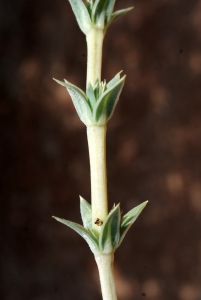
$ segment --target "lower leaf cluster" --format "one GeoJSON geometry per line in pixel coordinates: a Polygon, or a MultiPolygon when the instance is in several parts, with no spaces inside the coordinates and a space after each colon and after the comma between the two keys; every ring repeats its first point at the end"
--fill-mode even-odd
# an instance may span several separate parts
{"type": "Polygon", "coordinates": [[[91,205],[87,201],[80,197],[80,207],[83,226],[77,223],[56,217],[53,218],[71,228],[75,231],[85,239],[94,255],[101,254],[108,254],[114,252],[118,248],[125,236],[129,229],[135,221],[142,211],[148,202],[146,201],[139,205],[135,207],[122,217],[119,204],[114,206],[103,223],[101,229],[100,234],[96,234],[93,230],[92,225],[92,218],[91,205]]]}

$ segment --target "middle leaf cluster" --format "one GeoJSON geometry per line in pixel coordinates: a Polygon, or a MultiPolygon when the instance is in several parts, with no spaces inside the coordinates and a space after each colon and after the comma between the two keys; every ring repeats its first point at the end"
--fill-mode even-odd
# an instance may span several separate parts
{"type": "Polygon", "coordinates": [[[112,116],[117,103],[125,81],[125,76],[121,77],[119,72],[110,82],[106,83],[106,81],[101,82],[97,79],[93,87],[89,82],[86,93],[82,90],[76,86],[66,80],[64,82],[54,79],[57,83],[65,87],[69,93],[79,117],[83,123],[87,126],[93,126],[95,125],[100,126],[105,125],[112,116]]]}

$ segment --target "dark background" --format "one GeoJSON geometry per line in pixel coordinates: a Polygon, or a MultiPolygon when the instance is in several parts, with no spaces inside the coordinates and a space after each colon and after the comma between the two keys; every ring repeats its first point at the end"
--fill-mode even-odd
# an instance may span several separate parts
{"type": "MultiPolygon", "coordinates": [[[[103,60],[103,78],[110,79],[118,72],[123,69],[127,77],[125,86],[114,116],[108,125],[107,148],[109,204],[121,202],[121,209],[125,212],[149,198],[149,204],[132,228],[116,254],[115,265],[115,275],[119,300],[201,300],[201,294],[201,14],[201,0],[118,0],[115,8],[123,8],[135,5],[135,9],[117,22],[109,29],[105,40],[103,60]]],[[[90,177],[85,127],[79,120],[66,90],[52,81],[52,77],[59,79],[65,78],[84,89],[86,66],[86,39],[79,29],[67,0],[0,0],[0,7],[0,94],[1,215],[0,220],[1,242],[1,300],[75,300],[101,299],[96,265],[86,243],[73,231],[50,218],[54,215],[79,222],[79,194],[90,202],[90,177]]]]}

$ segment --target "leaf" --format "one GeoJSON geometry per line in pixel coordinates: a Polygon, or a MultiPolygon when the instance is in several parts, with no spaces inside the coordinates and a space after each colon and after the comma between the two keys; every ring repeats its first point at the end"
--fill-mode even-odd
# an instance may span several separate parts
{"type": "Polygon", "coordinates": [[[148,202],[149,201],[145,201],[131,210],[125,215],[122,218],[120,228],[120,238],[119,245],[120,245],[125,236],[129,229],[138,217],[147,204],[148,202]]]}
{"type": "Polygon", "coordinates": [[[97,101],[99,99],[100,95],[100,84],[98,79],[95,80],[97,81],[95,81],[93,89],[96,100],[97,101]]]}
{"type": "Polygon", "coordinates": [[[63,86],[66,87],[66,86],[65,82],[58,80],[54,78],[52,79],[58,83],[58,84],[63,86]]]}
{"type": "Polygon", "coordinates": [[[93,16],[92,19],[95,24],[97,24],[98,21],[101,15],[104,15],[105,17],[105,8],[107,4],[108,0],[96,0],[93,6],[92,15],[93,16]]]}
{"type": "Polygon", "coordinates": [[[83,223],[83,226],[87,229],[93,230],[92,229],[92,213],[91,206],[85,199],[80,196],[80,207],[81,215],[83,223]]]}
{"type": "Polygon", "coordinates": [[[60,222],[69,227],[75,231],[81,236],[83,237],[88,244],[91,250],[94,254],[96,254],[100,252],[98,247],[98,243],[94,236],[86,229],[81,225],[74,222],[73,222],[63,219],[53,216],[53,218],[59,222],[60,222]]]}
{"type": "Polygon", "coordinates": [[[91,125],[92,123],[92,111],[90,105],[91,105],[88,100],[84,92],[80,89],[66,80],[63,80],[66,82],[62,82],[53,78],[57,83],[61,85],[66,87],[70,95],[74,105],[79,117],[84,124],[87,125],[91,125]]]}
{"type": "Polygon", "coordinates": [[[92,87],[91,83],[89,83],[87,89],[86,93],[89,100],[92,108],[94,107],[96,103],[96,99],[93,88],[92,87]]]}
{"type": "Polygon", "coordinates": [[[115,2],[117,0],[97,0],[94,5],[93,8],[93,13],[92,11],[93,19],[93,20],[96,24],[101,21],[98,20],[102,17],[100,16],[104,16],[104,25],[106,25],[110,19],[111,16],[113,11],[115,2]]]}
{"type": "Polygon", "coordinates": [[[111,17],[112,13],[114,9],[115,1],[117,0],[112,0],[108,1],[108,2],[106,10],[106,25],[108,23],[111,17]]]}
{"type": "Polygon", "coordinates": [[[97,102],[93,112],[93,118],[97,125],[102,125],[106,123],[111,117],[113,113],[117,103],[124,84],[125,78],[125,76],[123,76],[117,83],[105,91],[101,97],[97,102]]]}
{"type": "Polygon", "coordinates": [[[110,19],[108,23],[108,26],[107,27],[115,20],[124,15],[128,12],[134,8],[135,7],[130,7],[128,8],[119,10],[113,13],[112,14],[110,19]]]}
{"type": "Polygon", "coordinates": [[[107,83],[107,87],[108,89],[115,85],[120,79],[120,73],[123,71],[120,71],[120,72],[116,74],[114,78],[113,78],[107,83]]]}
{"type": "Polygon", "coordinates": [[[120,233],[120,221],[121,217],[120,213],[120,209],[119,205],[116,205],[111,211],[108,215],[103,224],[102,227],[99,238],[99,247],[100,251],[106,254],[113,252],[115,250],[119,243],[120,233]]]}
{"type": "Polygon", "coordinates": [[[91,19],[92,13],[93,1],[91,0],[87,0],[86,5],[86,7],[89,13],[91,19]]]}
{"type": "Polygon", "coordinates": [[[91,21],[89,13],[83,1],[79,0],[69,0],[71,6],[77,20],[78,24],[80,28],[85,34],[90,30],[91,26],[91,21]]]}
{"type": "Polygon", "coordinates": [[[103,80],[105,81],[101,82],[99,90],[99,98],[107,89],[107,87],[106,80],[103,80]]]}

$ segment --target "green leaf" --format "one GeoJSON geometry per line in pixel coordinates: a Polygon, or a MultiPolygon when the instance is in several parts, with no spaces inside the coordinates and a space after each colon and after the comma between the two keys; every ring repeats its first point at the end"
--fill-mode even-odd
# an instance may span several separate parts
{"type": "Polygon", "coordinates": [[[66,87],[66,86],[65,82],[58,80],[54,78],[52,79],[58,83],[58,84],[63,86],[66,87]]]}
{"type": "Polygon", "coordinates": [[[118,82],[120,79],[120,73],[123,71],[121,71],[115,75],[115,77],[108,82],[107,87],[109,89],[113,87],[117,82],[118,84],[118,82]]]}
{"type": "Polygon", "coordinates": [[[64,80],[64,82],[54,79],[57,83],[61,85],[66,87],[70,95],[74,105],[79,117],[84,124],[87,125],[91,125],[92,123],[92,112],[91,105],[86,96],[84,92],[80,89],[66,80],[64,80]]]}
{"type": "Polygon", "coordinates": [[[78,24],[80,28],[85,34],[90,30],[91,26],[91,21],[89,13],[83,1],[79,0],[69,0],[71,6],[77,20],[78,24]]]}
{"type": "Polygon", "coordinates": [[[99,89],[99,98],[107,89],[107,87],[106,80],[103,80],[105,81],[101,82],[99,89]]]}
{"type": "Polygon", "coordinates": [[[93,89],[96,100],[96,102],[99,98],[100,94],[100,84],[98,79],[95,80],[97,81],[95,81],[93,89]]]}
{"type": "Polygon", "coordinates": [[[93,17],[93,21],[97,24],[98,23],[100,23],[100,19],[104,17],[103,24],[106,25],[110,19],[111,16],[113,11],[115,2],[117,0],[97,0],[94,4],[92,13],[93,17]]]}
{"type": "Polygon", "coordinates": [[[86,5],[86,7],[89,13],[90,17],[92,16],[93,1],[91,0],[87,0],[86,5]]]}
{"type": "Polygon", "coordinates": [[[105,124],[111,117],[113,113],[117,103],[124,84],[125,78],[125,76],[123,76],[116,84],[112,86],[104,92],[100,98],[97,102],[93,112],[93,117],[96,124],[101,125],[105,124]]]}
{"type": "Polygon", "coordinates": [[[97,24],[97,23],[101,16],[105,16],[105,8],[107,4],[108,0],[96,0],[93,6],[92,15],[93,16],[92,19],[95,24],[97,24]]]}
{"type": "Polygon", "coordinates": [[[120,221],[121,217],[119,204],[118,206],[117,204],[111,211],[108,215],[103,224],[101,230],[99,238],[99,248],[101,252],[107,254],[112,252],[118,247],[120,235],[120,221]]]}
{"type": "Polygon", "coordinates": [[[96,103],[96,99],[93,88],[91,84],[92,83],[89,83],[87,89],[86,93],[89,100],[91,104],[92,109],[94,107],[96,103]]]}
{"type": "Polygon", "coordinates": [[[92,213],[91,206],[85,199],[80,196],[80,207],[81,215],[83,223],[83,226],[87,229],[93,230],[92,229],[92,213]]]}
{"type": "Polygon", "coordinates": [[[100,252],[98,247],[98,243],[95,237],[89,231],[79,224],[63,219],[56,217],[53,216],[53,218],[59,222],[60,222],[69,227],[75,231],[81,236],[83,237],[88,244],[91,250],[94,254],[96,254],[100,252]]]}
{"type": "Polygon", "coordinates": [[[132,10],[134,7],[130,7],[128,8],[119,10],[113,13],[112,14],[108,24],[108,26],[115,20],[124,15],[128,12],[132,10]]]}
{"type": "Polygon", "coordinates": [[[111,17],[112,13],[114,9],[115,1],[117,0],[112,0],[108,1],[108,3],[106,9],[106,25],[108,23],[111,17]]]}
{"type": "Polygon", "coordinates": [[[125,215],[122,218],[120,228],[120,238],[119,245],[120,245],[125,236],[129,229],[138,217],[147,204],[148,202],[149,201],[145,201],[131,210],[125,215]]]}

